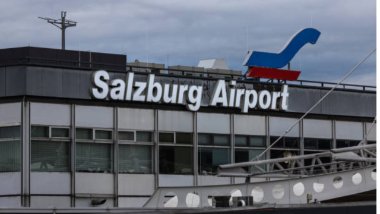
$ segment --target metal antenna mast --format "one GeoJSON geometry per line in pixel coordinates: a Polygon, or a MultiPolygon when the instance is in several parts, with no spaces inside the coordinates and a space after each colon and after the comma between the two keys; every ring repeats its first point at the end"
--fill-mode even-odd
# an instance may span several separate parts
{"type": "Polygon", "coordinates": [[[65,50],[65,32],[66,28],[71,27],[77,26],[76,25],[77,23],[78,22],[67,19],[66,18],[66,11],[61,11],[61,19],[55,19],[44,17],[37,17],[44,20],[45,20],[49,23],[61,29],[62,37],[62,50],[65,50]]]}

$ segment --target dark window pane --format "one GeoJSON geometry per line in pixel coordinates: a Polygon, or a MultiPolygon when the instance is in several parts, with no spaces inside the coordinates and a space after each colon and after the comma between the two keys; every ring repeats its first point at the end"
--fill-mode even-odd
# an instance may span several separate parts
{"type": "Polygon", "coordinates": [[[18,138],[20,138],[20,126],[13,126],[9,127],[0,127],[0,139],[18,138]]]}
{"type": "MultiPolygon", "coordinates": [[[[259,150],[255,149],[256,150],[250,149],[236,149],[235,152],[235,162],[237,163],[242,162],[246,162],[256,160],[256,157],[261,154],[264,150],[263,149],[259,150]]],[[[258,166],[262,168],[263,169],[265,169],[265,164],[263,164],[258,166]]],[[[265,155],[260,158],[261,159],[265,159],[265,155]]],[[[252,169],[257,170],[256,168],[252,167],[252,169]]],[[[245,167],[246,170],[249,168],[245,167]]]]}
{"type": "Polygon", "coordinates": [[[252,136],[250,137],[249,138],[249,146],[256,147],[266,147],[265,137],[263,136],[252,136]]]}
{"type": "Polygon", "coordinates": [[[308,138],[304,138],[304,148],[307,149],[318,149],[318,140],[316,139],[308,138]]]}
{"type": "Polygon", "coordinates": [[[235,138],[235,146],[240,146],[244,147],[248,146],[248,137],[246,136],[240,135],[236,135],[235,138]]]}
{"type": "Polygon", "coordinates": [[[327,139],[319,139],[318,142],[318,148],[321,149],[327,149],[327,150],[331,149],[331,140],[327,139]]]}
{"type": "Polygon", "coordinates": [[[41,126],[32,126],[31,129],[31,137],[42,138],[48,138],[49,136],[49,127],[41,126]]]}
{"type": "Polygon", "coordinates": [[[229,149],[217,148],[199,148],[198,155],[199,168],[199,172],[201,175],[214,174],[215,174],[219,165],[224,164],[230,163],[230,158],[229,149]]]}
{"type": "Polygon", "coordinates": [[[193,133],[185,133],[177,132],[176,135],[176,143],[179,144],[188,144],[192,145],[193,143],[193,133]]]}
{"type": "Polygon", "coordinates": [[[113,171],[113,167],[112,161],[113,157],[112,148],[112,144],[94,143],[77,143],[76,148],[76,171],[81,172],[104,172],[109,173],[113,171]]]}
{"type": "Polygon", "coordinates": [[[229,135],[214,135],[214,145],[218,145],[229,146],[229,135]]]}
{"type": "Polygon", "coordinates": [[[119,172],[122,173],[138,173],[143,174],[152,173],[152,151],[151,146],[133,145],[119,145],[119,172]]]}
{"type": "Polygon", "coordinates": [[[159,142],[162,143],[174,143],[174,133],[159,133],[159,142]]]}
{"type": "Polygon", "coordinates": [[[160,173],[165,174],[192,174],[193,172],[193,148],[191,147],[184,147],[164,146],[160,146],[159,151],[159,169],[160,173]]]}
{"type": "Polygon", "coordinates": [[[85,139],[92,140],[93,138],[93,134],[92,129],[77,128],[76,131],[76,139],[85,139]]]}
{"type": "Polygon", "coordinates": [[[357,141],[353,140],[354,141],[350,141],[350,146],[352,147],[353,146],[357,146],[360,142],[361,141],[357,141]]]}
{"type": "Polygon", "coordinates": [[[152,142],[152,132],[144,131],[137,131],[136,134],[136,141],[141,142],[152,142]]]}
{"type": "Polygon", "coordinates": [[[336,142],[336,146],[337,148],[350,147],[350,141],[348,140],[337,140],[336,142]]]}
{"type": "Polygon", "coordinates": [[[15,140],[17,141],[0,141],[0,172],[11,172],[20,171],[21,165],[20,144],[20,140],[15,140]]]}
{"type": "Polygon", "coordinates": [[[376,144],[376,141],[367,141],[367,144],[376,144]]]}
{"type": "Polygon", "coordinates": [[[134,141],[134,132],[132,131],[119,131],[119,140],[125,140],[134,141]]]}
{"type": "MultiPolygon", "coordinates": [[[[282,138],[277,142],[274,144],[273,148],[283,148],[284,146],[284,137],[282,138]]],[[[279,137],[277,137],[270,137],[271,146],[278,138],[279,137]]]]}
{"type": "Polygon", "coordinates": [[[70,153],[70,142],[40,141],[31,141],[31,171],[56,172],[60,172],[69,171],[70,161],[69,155],[70,153]]]}
{"type": "Polygon", "coordinates": [[[96,130],[95,133],[95,139],[106,140],[111,140],[112,138],[112,131],[100,130],[96,130]]]}
{"type": "Polygon", "coordinates": [[[63,138],[68,138],[69,136],[69,129],[67,128],[52,128],[51,131],[52,129],[52,134],[51,132],[52,137],[63,138]]]}
{"type": "Polygon", "coordinates": [[[299,139],[297,138],[286,138],[284,139],[285,143],[285,147],[288,148],[299,148],[299,139]]]}
{"type": "Polygon", "coordinates": [[[212,143],[212,135],[208,134],[198,134],[198,144],[203,145],[211,145],[212,143]]]}

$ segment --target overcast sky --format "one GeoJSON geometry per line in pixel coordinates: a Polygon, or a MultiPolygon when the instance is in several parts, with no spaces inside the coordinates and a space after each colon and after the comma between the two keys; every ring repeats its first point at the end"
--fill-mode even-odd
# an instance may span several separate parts
{"type": "MultiPolygon", "coordinates": [[[[302,71],[300,78],[310,80],[337,81],[358,62],[376,47],[376,4],[375,0],[256,0],[149,0],[111,0],[107,1],[87,0],[68,0],[64,1],[38,0],[0,1],[0,16],[1,48],[25,46],[34,46],[54,48],[60,48],[60,31],[55,27],[37,18],[38,16],[59,18],[61,9],[67,11],[68,18],[78,22],[77,27],[67,29],[66,49],[124,54],[128,54],[128,61],[140,60],[171,65],[197,66],[199,59],[224,58],[231,69],[246,70],[242,63],[248,49],[263,51],[278,52],[295,32],[307,27],[313,27],[322,32],[316,45],[306,45],[291,61],[292,69],[302,71]]],[[[375,85],[376,65],[375,53],[361,66],[347,82],[363,84],[375,85]]]]}

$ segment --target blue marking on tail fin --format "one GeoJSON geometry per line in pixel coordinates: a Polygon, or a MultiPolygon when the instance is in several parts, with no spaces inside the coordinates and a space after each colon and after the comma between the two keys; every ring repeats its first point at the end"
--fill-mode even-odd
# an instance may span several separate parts
{"type": "Polygon", "coordinates": [[[292,38],[280,53],[276,53],[260,52],[256,51],[250,52],[245,62],[245,65],[250,67],[254,66],[274,68],[281,68],[288,64],[295,55],[304,45],[308,43],[315,44],[317,41],[321,33],[317,30],[313,28],[306,28],[295,34],[292,38]]]}

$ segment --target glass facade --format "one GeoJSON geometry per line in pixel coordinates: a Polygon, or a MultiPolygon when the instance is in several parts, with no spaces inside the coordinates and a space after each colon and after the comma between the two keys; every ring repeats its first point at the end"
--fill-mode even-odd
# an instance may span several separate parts
{"type": "Polygon", "coordinates": [[[152,173],[152,150],[151,146],[147,145],[127,145],[121,144],[123,145],[119,145],[119,173],[145,174],[152,173]]]}

